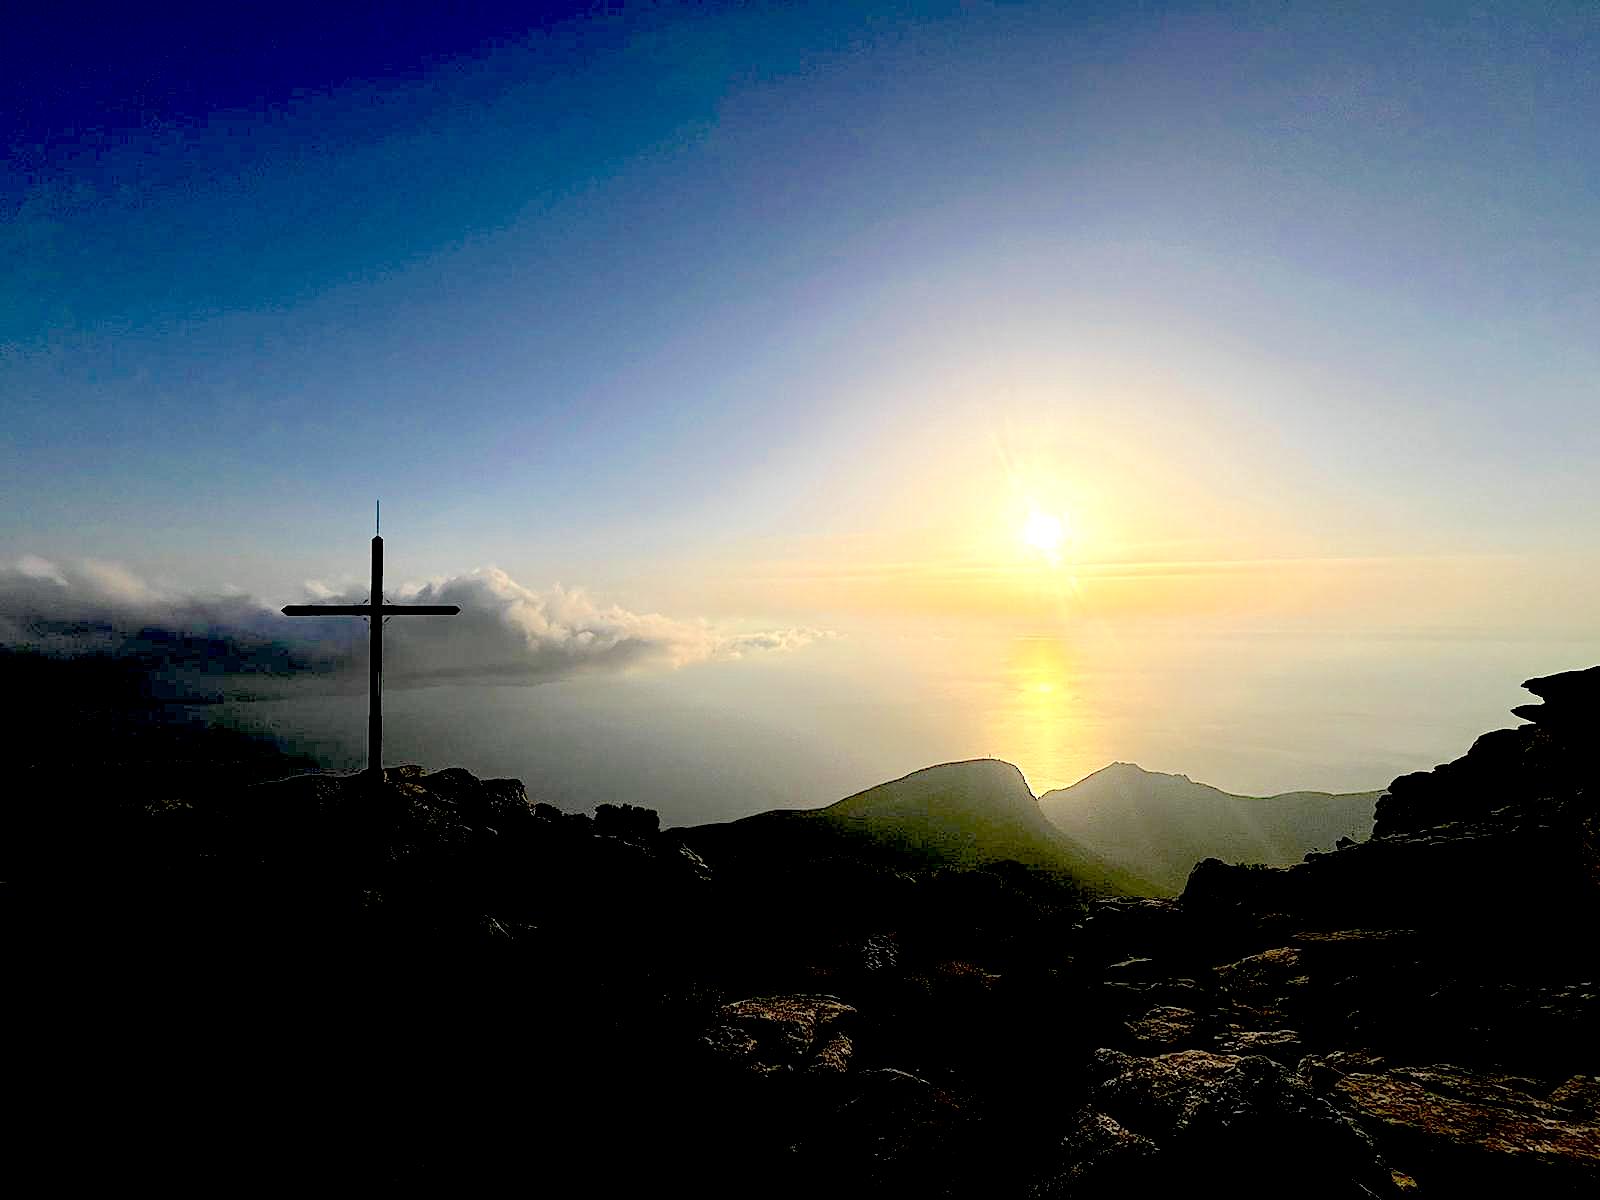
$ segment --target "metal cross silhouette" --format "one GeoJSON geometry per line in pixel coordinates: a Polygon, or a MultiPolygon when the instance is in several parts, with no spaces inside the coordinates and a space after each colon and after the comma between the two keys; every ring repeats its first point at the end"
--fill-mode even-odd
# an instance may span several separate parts
{"type": "Polygon", "coordinates": [[[358,605],[287,605],[281,611],[288,616],[361,616],[368,619],[370,644],[369,679],[369,777],[382,780],[382,712],[381,689],[383,626],[387,617],[403,615],[456,615],[461,611],[457,605],[395,605],[382,603],[383,566],[383,542],[376,531],[371,544],[371,594],[369,603],[358,605]]]}

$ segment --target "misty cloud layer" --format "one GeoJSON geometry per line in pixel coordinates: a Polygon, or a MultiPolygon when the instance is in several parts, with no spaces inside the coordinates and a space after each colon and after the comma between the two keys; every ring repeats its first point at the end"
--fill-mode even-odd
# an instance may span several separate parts
{"type": "MultiPolygon", "coordinates": [[[[291,618],[244,594],[184,594],[163,590],[118,565],[92,561],[65,565],[28,555],[0,571],[0,646],[68,657],[91,655],[139,660],[179,691],[235,698],[282,693],[291,679],[315,678],[330,686],[365,686],[366,628],[360,618],[291,618]]],[[[582,591],[558,586],[535,592],[493,567],[387,594],[389,603],[456,604],[463,610],[455,617],[395,617],[386,625],[385,679],[393,686],[470,681],[531,684],[587,671],[618,671],[647,666],[671,667],[799,648],[819,636],[817,631],[797,628],[744,632],[603,604],[582,591]]],[[[354,604],[367,600],[365,589],[338,591],[308,582],[305,599],[313,603],[354,604]]]]}

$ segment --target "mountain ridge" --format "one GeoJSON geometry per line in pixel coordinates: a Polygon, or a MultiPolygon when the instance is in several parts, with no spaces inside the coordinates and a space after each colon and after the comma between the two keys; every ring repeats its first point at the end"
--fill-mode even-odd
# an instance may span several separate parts
{"type": "Polygon", "coordinates": [[[1296,796],[1315,796],[1382,795],[1383,787],[1353,792],[1336,792],[1319,789],[1296,789],[1262,795],[1229,792],[1212,784],[1197,780],[1183,773],[1152,770],[1132,761],[1116,760],[1084,776],[1075,783],[1040,793],[1038,799],[1042,801],[1047,796],[1070,791],[1088,782],[1112,774],[1135,774],[1140,777],[1177,780],[1240,800],[1273,800],[1296,796]]]}
{"type": "Polygon", "coordinates": [[[1379,791],[1341,793],[1300,790],[1264,796],[1241,796],[1179,774],[1149,771],[1135,764],[1117,761],[1085,777],[1069,787],[1048,791],[1039,797],[1040,814],[1093,854],[1156,884],[1162,894],[1177,895],[1195,862],[1209,858],[1280,866],[1299,861],[1306,853],[1331,849],[1343,839],[1360,841],[1371,835],[1379,791]]]}

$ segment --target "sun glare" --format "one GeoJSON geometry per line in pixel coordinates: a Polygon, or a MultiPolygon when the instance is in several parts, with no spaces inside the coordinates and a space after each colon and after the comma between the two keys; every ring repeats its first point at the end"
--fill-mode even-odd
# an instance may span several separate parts
{"type": "Polygon", "coordinates": [[[1061,563],[1066,540],[1066,530],[1060,518],[1036,509],[1030,512],[1022,531],[1022,541],[1053,566],[1061,563]]]}

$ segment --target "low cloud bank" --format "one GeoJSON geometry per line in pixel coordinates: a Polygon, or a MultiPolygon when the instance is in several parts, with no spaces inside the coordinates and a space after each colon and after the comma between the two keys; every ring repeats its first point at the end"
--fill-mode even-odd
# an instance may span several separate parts
{"type": "MultiPolygon", "coordinates": [[[[487,568],[401,591],[388,599],[401,604],[455,604],[463,610],[455,617],[399,617],[390,621],[384,635],[398,646],[392,669],[404,678],[426,680],[457,678],[553,678],[584,670],[619,670],[650,664],[678,667],[694,663],[739,658],[750,652],[794,650],[818,638],[819,631],[795,628],[747,633],[723,631],[703,621],[686,621],[654,613],[642,614],[598,602],[582,590],[557,587],[537,591],[524,587],[498,568],[487,568]]],[[[318,603],[360,603],[366,595],[350,592],[318,598],[318,603]]],[[[386,674],[392,668],[386,651],[386,674]]]]}
{"type": "MultiPolygon", "coordinates": [[[[162,590],[116,564],[88,561],[65,565],[28,555],[0,571],[0,647],[70,658],[90,655],[138,662],[169,690],[213,699],[278,694],[290,679],[318,678],[336,685],[365,686],[366,629],[357,618],[287,618],[274,606],[242,594],[192,595],[162,590]]],[[[647,666],[670,667],[795,650],[824,634],[803,628],[742,632],[601,603],[579,588],[528,589],[497,568],[484,569],[387,594],[390,603],[457,604],[463,610],[455,617],[396,617],[385,626],[385,682],[393,686],[469,681],[534,683],[588,671],[618,671],[647,666]]],[[[368,598],[364,590],[337,591],[308,582],[304,599],[312,603],[357,604],[368,598]]]]}

